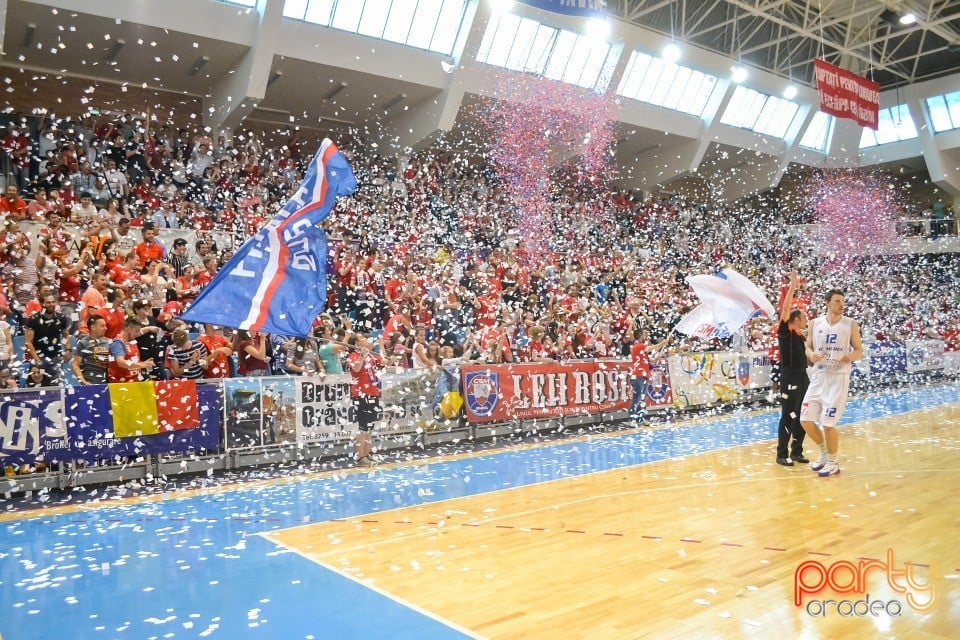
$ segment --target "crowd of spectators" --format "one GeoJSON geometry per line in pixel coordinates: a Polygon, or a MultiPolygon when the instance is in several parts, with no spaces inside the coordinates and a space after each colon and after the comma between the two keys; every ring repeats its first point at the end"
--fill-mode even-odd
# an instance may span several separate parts
{"type": "MultiPolygon", "coordinates": [[[[661,342],[683,314],[697,303],[684,277],[728,267],[740,271],[766,290],[775,305],[787,272],[796,267],[808,282],[798,298],[808,304],[833,284],[847,289],[850,313],[860,320],[866,339],[939,337],[958,349],[958,261],[953,253],[862,257],[842,273],[827,276],[810,238],[788,232],[779,203],[760,200],[735,205],[688,204],[672,196],[637,197],[559,178],[547,251],[529,254],[517,232],[523,214],[510,202],[494,171],[453,151],[423,153],[399,162],[359,149],[343,149],[359,179],[358,193],[342,200],[326,223],[331,242],[328,309],[318,318],[314,339],[253,335],[219,327],[186,326],[177,317],[231,256],[233,247],[265,224],[298,185],[311,154],[297,130],[289,133],[282,144],[269,146],[253,133],[215,139],[168,125],[159,127],[149,112],[143,117],[14,119],[3,135],[5,192],[0,201],[0,278],[0,386],[60,384],[67,369],[81,384],[144,377],[218,378],[227,376],[337,372],[350,332],[370,333],[390,366],[415,369],[438,368],[445,357],[462,356],[494,363],[627,356],[634,341],[661,342]],[[124,339],[138,344],[138,354],[123,348],[124,339]],[[13,335],[24,335],[24,348],[14,347],[13,335]]],[[[773,341],[772,327],[759,323],[736,338],[733,348],[767,349],[773,341]]],[[[724,348],[732,344],[674,338],[675,348],[724,348]]]]}

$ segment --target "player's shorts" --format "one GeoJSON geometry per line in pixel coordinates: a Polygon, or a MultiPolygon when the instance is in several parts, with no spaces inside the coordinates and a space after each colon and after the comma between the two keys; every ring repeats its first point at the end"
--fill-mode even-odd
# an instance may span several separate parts
{"type": "Polygon", "coordinates": [[[800,421],[817,422],[824,426],[836,427],[843,413],[848,395],[850,375],[846,372],[814,372],[802,403],[800,417],[800,421]]]}

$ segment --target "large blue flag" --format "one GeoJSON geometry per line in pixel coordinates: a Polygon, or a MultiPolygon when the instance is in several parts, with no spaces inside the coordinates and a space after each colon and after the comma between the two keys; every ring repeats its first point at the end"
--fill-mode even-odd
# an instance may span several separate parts
{"type": "Polygon", "coordinates": [[[326,300],[326,277],[327,245],[325,232],[316,225],[328,216],[338,198],[355,192],[357,182],[346,160],[329,139],[325,139],[309,166],[303,182],[278,215],[239,248],[183,314],[185,320],[257,331],[295,336],[308,336],[317,315],[323,310],[326,300]]]}

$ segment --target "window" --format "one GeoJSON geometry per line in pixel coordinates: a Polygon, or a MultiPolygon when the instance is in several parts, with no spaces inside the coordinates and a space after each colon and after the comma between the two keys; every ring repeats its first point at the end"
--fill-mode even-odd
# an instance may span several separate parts
{"type": "Polygon", "coordinates": [[[505,13],[492,16],[483,37],[476,61],[517,71],[532,73],[590,89],[605,90],[619,53],[608,43],[600,41],[569,31],[550,27],[533,20],[505,13]]]}
{"type": "Polygon", "coordinates": [[[940,133],[956,129],[960,129],[960,90],[955,92],[927,98],[927,105],[931,118],[933,129],[935,133],[940,133]]]}
{"type": "Polygon", "coordinates": [[[722,123],[737,127],[751,130],[761,134],[780,138],[784,138],[799,109],[799,105],[791,101],[773,96],[766,95],[745,87],[738,85],[735,90],[730,102],[721,119],[722,123]]]}
{"type": "Polygon", "coordinates": [[[819,110],[813,117],[802,137],[799,143],[799,146],[821,152],[822,153],[827,153],[831,143],[835,122],[835,117],[819,110]]]}
{"type": "Polygon", "coordinates": [[[917,138],[918,134],[913,120],[909,112],[909,109],[906,104],[879,110],[878,117],[878,129],[875,131],[864,126],[859,149],[862,149],[889,143],[917,138]]]}
{"type": "MultiPolygon", "coordinates": [[[[285,17],[330,27],[349,32],[406,45],[447,55],[451,55],[464,21],[469,0],[286,0],[282,11],[285,17]]],[[[256,0],[244,0],[252,3],[256,0]]]]}
{"type": "Polygon", "coordinates": [[[623,77],[617,90],[619,95],[669,109],[701,117],[716,86],[717,78],[683,66],[667,62],[635,50],[632,53],[623,77]]]}

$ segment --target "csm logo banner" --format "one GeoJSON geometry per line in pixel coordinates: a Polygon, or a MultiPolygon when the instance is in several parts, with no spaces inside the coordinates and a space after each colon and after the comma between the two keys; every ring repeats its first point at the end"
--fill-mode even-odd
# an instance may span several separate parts
{"type": "Polygon", "coordinates": [[[943,369],[944,365],[945,342],[938,340],[923,340],[919,341],[910,341],[906,342],[906,366],[908,372],[931,371],[943,369]]]}
{"type": "Polygon", "coordinates": [[[465,400],[468,410],[477,416],[485,417],[491,415],[498,402],[499,394],[499,373],[487,371],[473,371],[464,374],[465,400]]]}

